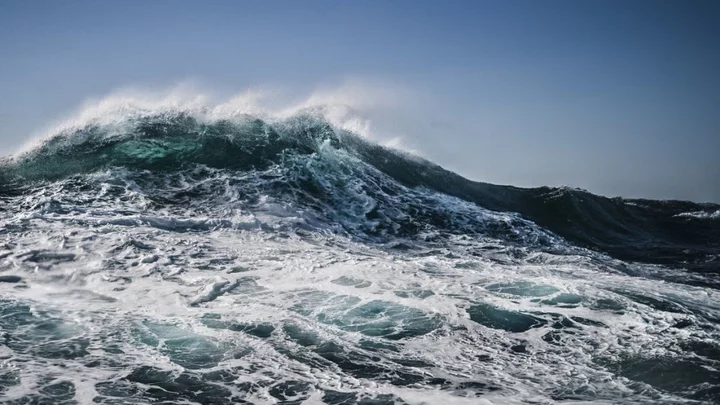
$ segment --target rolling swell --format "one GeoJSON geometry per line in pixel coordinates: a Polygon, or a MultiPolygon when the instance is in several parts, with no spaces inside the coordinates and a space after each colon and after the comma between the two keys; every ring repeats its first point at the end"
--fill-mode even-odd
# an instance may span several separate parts
{"type": "Polygon", "coordinates": [[[471,181],[431,163],[404,159],[399,156],[392,158],[377,158],[379,150],[374,153],[366,153],[363,158],[408,186],[422,186],[475,203],[491,210],[516,212],[572,242],[581,246],[609,254],[617,259],[684,267],[692,271],[720,273],[720,222],[713,215],[720,207],[716,204],[701,204],[684,201],[658,201],[638,199],[609,198],[592,194],[581,189],[544,187],[534,188],[519,188],[471,181]],[[689,217],[688,212],[701,213],[689,217]]]}
{"type": "Polygon", "coordinates": [[[371,143],[349,132],[337,129],[320,117],[302,114],[283,120],[268,121],[248,116],[240,120],[203,121],[186,114],[179,113],[126,118],[118,125],[89,125],[59,134],[32,151],[0,165],[0,193],[4,195],[21,194],[33,185],[120,167],[139,173],[170,174],[199,167],[246,173],[259,173],[265,183],[255,189],[322,211],[330,204],[344,220],[340,221],[346,230],[355,227],[354,220],[358,217],[376,222],[371,228],[360,226],[365,233],[407,236],[421,232],[427,223],[452,233],[459,222],[463,227],[457,233],[467,233],[469,228],[483,228],[468,215],[457,222],[457,214],[441,206],[441,202],[423,200],[421,195],[406,195],[412,190],[425,189],[440,192],[494,211],[515,212],[577,245],[608,254],[618,259],[667,265],[705,273],[720,272],[720,221],[712,215],[720,206],[678,201],[630,200],[598,196],[579,189],[542,187],[529,189],[470,181],[426,160],[371,143]],[[348,187],[370,198],[347,216],[340,200],[350,197],[340,189],[348,187]],[[345,175],[319,178],[307,171],[311,164],[328,172],[338,171],[345,175]],[[338,151],[333,156],[341,161],[327,164],[327,150],[338,151]],[[685,215],[694,212],[708,215],[685,215]]]}

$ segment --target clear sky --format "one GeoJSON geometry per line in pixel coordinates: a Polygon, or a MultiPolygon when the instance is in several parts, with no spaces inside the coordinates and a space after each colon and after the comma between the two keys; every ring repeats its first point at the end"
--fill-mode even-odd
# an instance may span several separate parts
{"type": "Polygon", "coordinates": [[[430,159],[473,180],[522,186],[569,185],[612,196],[673,198],[720,202],[720,1],[641,0],[623,1],[578,0],[428,1],[419,0],[307,1],[68,1],[0,0],[0,155],[12,152],[32,133],[73,110],[89,97],[98,97],[128,85],[159,90],[189,79],[228,93],[262,85],[310,92],[314,87],[352,80],[411,89],[412,99],[380,119],[389,130],[402,134],[404,142],[430,159]]]}

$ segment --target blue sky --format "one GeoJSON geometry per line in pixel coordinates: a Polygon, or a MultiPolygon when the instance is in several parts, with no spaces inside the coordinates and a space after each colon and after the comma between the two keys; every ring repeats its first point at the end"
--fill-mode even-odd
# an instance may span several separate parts
{"type": "Polygon", "coordinates": [[[720,2],[712,1],[451,1],[168,1],[28,1],[0,0],[0,154],[11,153],[32,133],[74,110],[89,97],[98,97],[125,86],[162,90],[189,79],[221,92],[238,92],[249,87],[271,86],[299,93],[351,80],[412,90],[412,100],[382,117],[378,129],[402,133],[405,144],[429,158],[474,180],[523,186],[571,185],[607,195],[720,201],[720,2]]]}

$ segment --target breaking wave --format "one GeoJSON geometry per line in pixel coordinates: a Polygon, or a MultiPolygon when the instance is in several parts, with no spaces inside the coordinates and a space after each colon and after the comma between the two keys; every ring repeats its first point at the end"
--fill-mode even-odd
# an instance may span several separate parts
{"type": "Polygon", "coordinates": [[[338,123],[322,108],[305,108],[282,115],[241,112],[222,114],[202,108],[129,109],[103,114],[63,128],[33,148],[4,160],[0,166],[0,289],[0,323],[4,338],[0,393],[12,403],[283,403],[559,403],[566,402],[683,403],[720,401],[719,293],[720,207],[711,204],[606,198],[573,188],[518,188],[471,181],[414,155],[381,146],[338,123]]]}

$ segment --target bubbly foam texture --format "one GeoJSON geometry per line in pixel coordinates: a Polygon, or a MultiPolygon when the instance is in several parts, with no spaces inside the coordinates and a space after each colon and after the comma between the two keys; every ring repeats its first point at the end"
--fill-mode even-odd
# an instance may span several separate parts
{"type": "MultiPolygon", "coordinates": [[[[185,205],[157,206],[157,195],[199,187],[188,180],[163,190],[157,183],[119,170],[76,180],[61,181],[9,201],[0,256],[4,273],[22,276],[20,283],[1,283],[3,329],[10,338],[4,352],[4,398],[64,398],[70,402],[135,403],[158,400],[223,403],[244,400],[255,404],[294,400],[304,403],[361,403],[372,398],[381,403],[523,403],[529,401],[682,402],[720,378],[714,370],[686,377],[716,363],[720,300],[716,291],[628,275],[654,271],[652,266],[625,264],[552,238],[554,254],[544,251],[545,244],[513,246],[501,238],[445,234],[441,243],[414,239],[362,244],[351,234],[340,234],[287,205],[275,206],[270,197],[249,204],[235,196],[213,206],[200,199],[185,205]],[[657,379],[643,366],[672,363],[683,385],[657,379]]],[[[456,213],[466,208],[487,224],[510,221],[513,217],[476,207],[458,208],[463,202],[428,192],[425,198],[440,199],[456,213]]],[[[231,174],[220,170],[203,182],[227,183],[231,174]]],[[[531,224],[520,224],[523,234],[547,234],[531,224]]]]}

